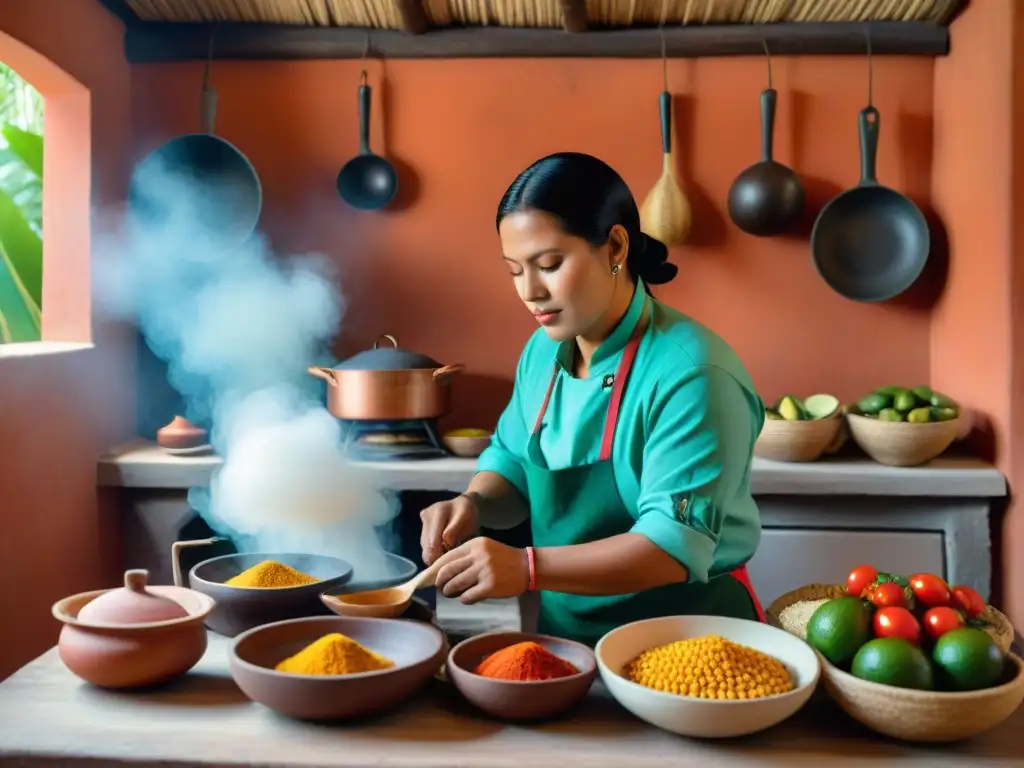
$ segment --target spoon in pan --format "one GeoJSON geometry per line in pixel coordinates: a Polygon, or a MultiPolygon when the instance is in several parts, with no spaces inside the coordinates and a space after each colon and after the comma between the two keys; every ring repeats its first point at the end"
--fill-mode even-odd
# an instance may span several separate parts
{"type": "Polygon", "coordinates": [[[416,591],[434,585],[437,574],[446,560],[443,556],[406,583],[391,587],[339,595],[321,594],[321,600],[330,610],[339,615],[353,617],[384,618],[393,618],[401,615],[408,607],[416,591]]]}

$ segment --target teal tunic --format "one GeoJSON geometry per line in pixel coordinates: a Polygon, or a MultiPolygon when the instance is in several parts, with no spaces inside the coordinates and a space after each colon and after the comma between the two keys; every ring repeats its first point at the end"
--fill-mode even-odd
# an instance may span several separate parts
{"type": "Polygon", "coordinates": [[[743,615],[751,609],[745,590],[718,578],[747,563],[760,541],[759,515],[749,487],[752,447],[764,421],[764,407],[741,363],[726,343],[700,324],[650,298],[640,284],[621,323],[594,353],[588,378],[578,379],[571,375],[571,344],[552,342],[541,328],[529,341],[517,368],[514,396],[500,419],[491,447],[480,457],[478,471],[495,471],[517,487],[528,500],[541,487],[547,499],[572,498],[576,488],[559,489],[560,477],[575,487],[582,481],[594,489],[607,484],[606,496],[619,497],[608,504],[576,504],[568,519],[554,510],[534,510],[532,524],[535,545],[569,545],[629,531],[643,535],[688,568],[689,583],[650,591],[649,595],[594,597],[542,594],[542,616],[560,625],[561,634],[592,642],[615,624],[616,612],[623,622],[668,613],[725,613],[743,615]],[[643,331],[621,403],[610,462],[597,460],[615,374],[629,339],[648,304],[650,320],[643,331]],[[609,464],[607,479],[592,484],[581,479],[609,464]],[[543,409],[544,426],[533,436],[535,419],[543,409]],[[544,403],[553,369],[555,374],[546,409],[544,403]],[[548,477],[538,486],[537,476],[548,477]]]}

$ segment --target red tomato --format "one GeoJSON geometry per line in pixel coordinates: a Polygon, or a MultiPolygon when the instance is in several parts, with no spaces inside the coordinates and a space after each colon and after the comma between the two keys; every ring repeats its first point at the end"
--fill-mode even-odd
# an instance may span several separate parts
{"type": "Polygon", "coordinates": [[[876,606],[880,608],[887,607],[894,607],[907,608],[907,603],[904,589],[894,582],[885,582],[875,587],[870,597],[870,601],[876,606]]]}
{"type": "Polygon", "coordinates": [[[986,603],[976,591],[969,587],[960,585],[952,588],[952,606],[961,610],[970,618],[974,618],[981,614],[986,608],[986,603]]]}
{"type": "Polygon", "coordinates": [[[863,596],[864,592],[874,581],[877,577],[878,573],[876,569],[869,565],[858,565],[848,574],[846,585],[846,590],[849,595],[856,596],[863,596]]]}
{"type": "Polygon", "coordinates": [[[964,626],[965,622],[962,615],[954,609],[946,606],[932,607],[924,614],[924,629],[931,638],[937,639],[947,632],[964,626]]]}
{"type": "Polygon", "coordinates": [[[895,637],[904,639],[914,644],[919,644],[921,635],[921,626],[915,617],[908,609],[901,607],[886,607],[878,610],[875,614],[873,620],[873,627],[875,636],[881,638],[895,637]]]}
{"type": "Polygon", "coordinates": [[[950,590],[946,582],[937,576],[930,574],[916,574],[909,579],[910,588],[918,602],[926,606],[948,606],[950,602],[950,590]]]}

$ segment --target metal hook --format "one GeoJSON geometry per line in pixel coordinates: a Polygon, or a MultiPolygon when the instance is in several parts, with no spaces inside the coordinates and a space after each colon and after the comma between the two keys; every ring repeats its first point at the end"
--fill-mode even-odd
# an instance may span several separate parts
{"type": "Polygon", "coordinates": [[[762,38],[762,43],[766,54],[768,74],[768,88],[770,91],[773,87],[772,68],[771,55],[767,41],[762,38]]]}

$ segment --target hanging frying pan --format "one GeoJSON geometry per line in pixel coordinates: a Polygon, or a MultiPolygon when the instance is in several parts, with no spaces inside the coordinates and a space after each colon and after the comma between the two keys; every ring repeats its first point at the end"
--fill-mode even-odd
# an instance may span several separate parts
{"type": "Polygon", "coordinates": [[[906,196],[879,183],[876,177],[876,159],[880,121],[879,111],[871,103],[871,53],[869,40],[868,52],[869,74],[869,105],[859,113],[859,129],[861,160],[861,178],[857,186],[842,193],[830,201],[819,214],[812,230],[811,243],[813,262],[821,277],[834,291],[851,300],[862,302],[879,302],[893,298],[908,289],[922,273],[930,252],[930,235],[927,223],[920,209],[906,196]]]}
{"type": "Polygon", "coordinates": [[[802,213],[805,197],[804,189],[797,174],[790,168],[773,159],[773,143],[777,93],[773,87],[770,52],[764,43],[768,64],[768,87],[761,95],[761,134],[762,154],[761,161],[747,168],[739,174],[728,192],[728,208],[731,220],[743,231],[756,236],[772,236],[788,231],[802,213]]]}
{"type": "Polygon", "coordinates": [[[147,155],[133,171],[128,197],[131,212],[145,227],[188,226],[206,234],[216,235],[218,242],[228,245],[241,243],[251,235],[257,226],[262,206],[262,187],[254,167],[242,152],[229,142],[214,135],[218,93],[209,86],[214,41],[212,36],[204,74],[201,106],[202,132],[176,137],[147,155]]]}

